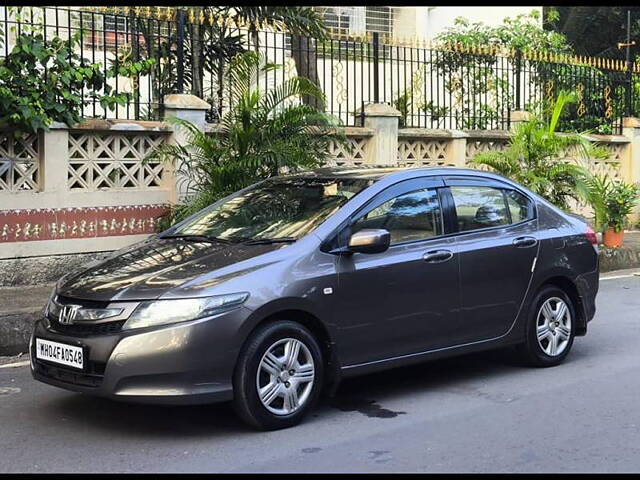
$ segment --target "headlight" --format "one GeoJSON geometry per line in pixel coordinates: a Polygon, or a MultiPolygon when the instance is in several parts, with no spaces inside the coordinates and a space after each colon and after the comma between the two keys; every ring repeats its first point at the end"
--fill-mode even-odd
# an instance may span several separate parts
{"type": "Polygon", "coordinates": [[[48,317],[50,313],[54,315],[53,308],[54,310],[53,301],[56,295],[56,288],[55,285],[44,308],[44,317],[48,317]]]}
{"type": "Polygon", "coordinates": [[[133,329],[187,321],[219,314],[239,306],[245,302],[249,295],[247,292],[200,298],[160,300],[141,303],[124,324],[123,329],[133,329]]]}

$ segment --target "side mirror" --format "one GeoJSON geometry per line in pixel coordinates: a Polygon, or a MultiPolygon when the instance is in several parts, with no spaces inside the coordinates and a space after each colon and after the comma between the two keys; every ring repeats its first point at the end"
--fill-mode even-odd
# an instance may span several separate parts
{"type": "Polygon", "coordinates": [[[389,248],[390,242],[390,233],[384,229],[364,229],[352,234],[349,240],[348,246],[349,252],[355,252],[371,254],[384,252],[389,248]]]}

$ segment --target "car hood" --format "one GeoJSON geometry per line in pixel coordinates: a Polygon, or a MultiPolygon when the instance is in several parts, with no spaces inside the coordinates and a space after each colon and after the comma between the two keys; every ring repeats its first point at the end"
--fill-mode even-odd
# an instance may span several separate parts
{"type": "Polygon", "coordinates": [[[57,287],[58,294],[78,299],[106,301],[145,300],[156,299],[163,295],[200,276],[235,263],[243,261],[286,246],[282,244],[252,245],[199,242],[187,241],[183,239],[165,239],[153,238],[124,250],[118,251],[104,259],[91,264],[62,278],[57,287]]]}

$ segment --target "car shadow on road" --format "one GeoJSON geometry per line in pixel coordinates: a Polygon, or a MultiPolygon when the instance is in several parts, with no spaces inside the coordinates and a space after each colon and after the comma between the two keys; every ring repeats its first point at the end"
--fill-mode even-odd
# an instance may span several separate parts
{"type": "MultiPolygon", "coordinates": [[[[323,397],[310,422],[321,421],[330,411],[359,412],[370,417],[381,418],[393,418],[406,412],[389,410],[383,406],[386,400],[399,398],[403,395],[454,389],[459,385],[481,378],[485,381],[501,376],[510,375],[522,369],[509,350],[498,350],[472,354],[389,370],[344,380],[333,398],[323,397]]],[[[236,416],[230,403],[211,405],[183,406],[166,406],[131,404],[78,394],[71,394],[52,401],[51,407],[68,422],[76,422],[84,428],[91,427],[116,434],[133,432],[143,437],[176,436],[184,437],[205,436],[209,437],[234,433],[254,434],[254,430],[244,425],[236,416]]]]}

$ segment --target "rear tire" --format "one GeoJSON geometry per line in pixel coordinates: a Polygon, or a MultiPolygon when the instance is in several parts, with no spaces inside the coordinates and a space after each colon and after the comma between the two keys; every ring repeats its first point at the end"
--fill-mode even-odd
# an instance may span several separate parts
{"type": "Polygon", "coordinates": [[[525,341],[516,347],[518,354],[527,365],[535,367],[550,367],[562,363],[571,349],[575,336],[577,321],[573,304],[568,295],[558,287],[549,285],[542,288],[534,298],[527,320],[525,336],[525,341]]]}
{"type": "Polygon", "coordinates": [[[233,406],[240,417],[248,424],[259,429],[272,430],[290,427],[299,423],[314,406],[319,396],[323,380],[324,368],[321,350],[316,340],[309,330],[296,322],[288,321],[276,321],[260,327],[249,337],[239,357],[233,378],[234,394],[233,406]]]}

